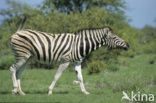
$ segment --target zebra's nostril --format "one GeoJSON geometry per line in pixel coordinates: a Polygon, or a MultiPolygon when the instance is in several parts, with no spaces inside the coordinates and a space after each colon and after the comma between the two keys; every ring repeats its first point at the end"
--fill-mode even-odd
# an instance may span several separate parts
{"type": "Polygon", "coordinates": [[[128,49],[130,48],[130,46],[127,42],[126,44],[128,49]]]}
{"type": "Polygon", "coordinates": [[[127,50],[130,49],[130,45],[126,42],[125,41],[126,47],[123,49],[127,50]]]}

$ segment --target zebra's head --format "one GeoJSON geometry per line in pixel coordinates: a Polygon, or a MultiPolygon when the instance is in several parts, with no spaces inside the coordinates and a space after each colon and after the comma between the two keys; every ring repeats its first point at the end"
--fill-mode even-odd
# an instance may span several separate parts
{"type": "Polygon", "coordinates": [[[130,47],[128,43],[127,42],[116,35],[115,34],[111,28],[107,27],[105,31],[104,29],[105,32],[104,35],[102,39],[103,43],[103,45],[107,45],[109,48],[116,49],[114,48],[121,49],[128,50],[130,47]]]}

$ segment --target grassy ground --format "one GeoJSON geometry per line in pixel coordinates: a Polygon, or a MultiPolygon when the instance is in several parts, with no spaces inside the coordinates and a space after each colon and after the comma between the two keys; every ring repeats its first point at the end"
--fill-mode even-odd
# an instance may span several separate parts
{"type": "MultiPolygon", "coordinates": [[[[26,96],[14,95],[11,94],[12,86],[12,82],[9,71],[3,70],[0,71],[0,102],[34,102],[38,102],[65,103],[127,103],[129,102],[125,100],[121,102],[122,92],[123,91],[129,93],[132,91],[136,92],[139,91],[142,93],[153,93],[156,97],[156,63],[152,64],[149,63],[156,58],[156,55],[153,54],[149,55],[143,55],[137,56],[133,58],[123,58],[123,56],[120,60],[121,66],[119,71],[113,72],[106,70],[98,74],[88,75],[86,69],[83,70],[83,74],[86,87],[86,89],[92,94],[88,95],[83,95],[80,91],[79,85],[74,85],[73,82],[76,78],[75,72],[72,70],[66,70],[56,85],[53,92],[53,95],[47,96],[48,88],[53,79],[56,70],[51,70],[35,69],[31,70],[27,69],[24,72],[22,76],[22,85],[23,91],[27,94],[26,96]]],[[[155,96],[155,101],[152,103],[156,103],[156,98],[155,96]]],[[[146,103],[144,102],[138,102],[141,103],[146,103]]]]}

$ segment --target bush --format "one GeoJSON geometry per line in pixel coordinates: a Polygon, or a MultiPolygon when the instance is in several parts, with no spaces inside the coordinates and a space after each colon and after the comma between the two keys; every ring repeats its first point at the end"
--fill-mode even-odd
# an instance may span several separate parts
{"type": "Polygon", "coordinates": [[[113,59],[109,59],[108,63],[107,64],[107,69],[112,71],[116,71],[119,70],[119,66],[117,62],[117,60],[113,59]]]}
{"type": "Polygon", "coordinates": [[[100,71],[105,69],[106,67],[106,63],[101,61],[95,61],[88,64],[88,74],[99,73],[100,71]]]}
{"type": "Polygon", "coordinates": [[[3,56],[5,57],[1,57],[0,60],[0,69],[3,70],[8,69],[9,71],[9,68],[14,62],[15,61],[13,56],[3,56]]]}

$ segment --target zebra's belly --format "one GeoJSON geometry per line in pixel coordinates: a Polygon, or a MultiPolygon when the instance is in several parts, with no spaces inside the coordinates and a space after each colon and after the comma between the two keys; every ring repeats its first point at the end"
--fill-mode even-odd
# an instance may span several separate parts
{"type": "Polygon", "coordinates": [[[73,61],[70,55],[70,53],[63,54],[62,52],[60,55],[59,55],[55,53],[51,52],[51,54],[49,55],[44,55],[43,53],[39,55],[35,54],[34,57],[34,58],[43,63],[47,63],[60,62],[69,62],[73,61]]]}

